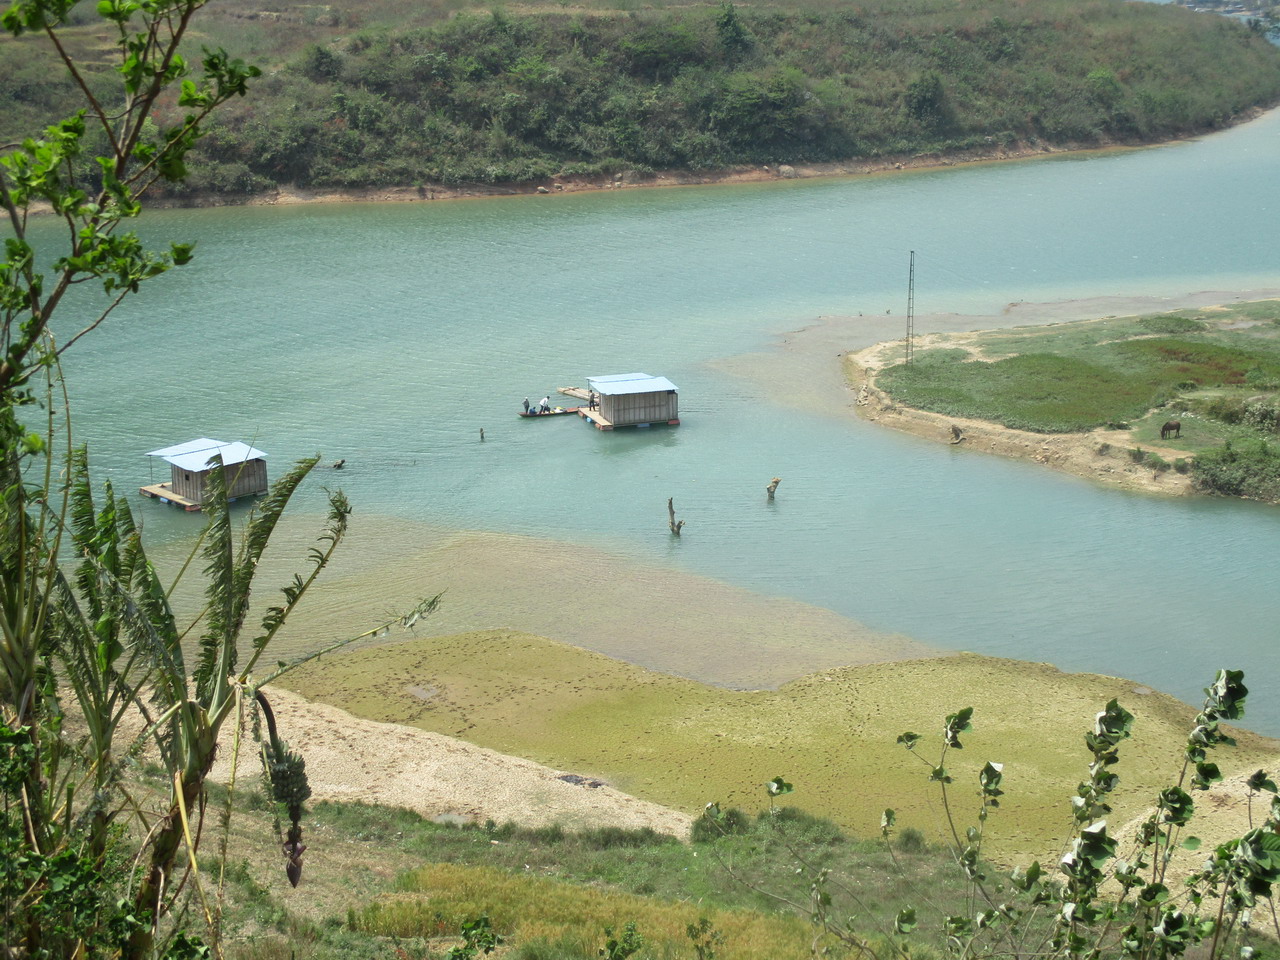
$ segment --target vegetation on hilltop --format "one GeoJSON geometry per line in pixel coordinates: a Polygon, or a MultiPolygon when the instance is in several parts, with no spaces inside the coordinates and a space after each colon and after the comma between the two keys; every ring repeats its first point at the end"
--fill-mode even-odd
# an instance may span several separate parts
{"type": "MultiPolygon", "coordinates": [[[[1069,145],[1154,141],[1217,127],[1280,97],[1280,51],[1242,23],[1168,6],[1097,0],[992,0],[961,6],[939,0],[868,0],[857,5],[695,6],[631,12],[598,9],[520,14],[466,11],[430,26],[303,27],[316,40],[291,55],[271,34],[287,28],[265,19],[240,40],[250,53],[263,47],[282,58],[249,101],[223,113],[199,148],[204,163],[181,191],[250,192],[284,184],[311,187],[528,182],[554,177],[678,168],[710,170],[743,164],[781,164],[997,149],[1027,143],[1069,145]]],[[[5,123],[29,125],[54,105],[38,81],[45,73],[27,52],[8,48],[0,83],[21,106],[5,123]]],[[[160,107],[156,120],[167,123],[173,111],[160,107]]]]}
{"type": "Polygon", "coordinates": [[[896,403],[952,416],[992,421],[1014,429],[1045,433],[1081,432],[1101,428],[1130,429],[1135,441],[1186,451],[1187,456],[1170,462],[1135,446],[1132,456],[1158,470],[1190,471],[1198,488],[1208,492],[1280,502],[1280,301],[1263,301],[1202,310],[1187,310],[1154,316],[1114,318],[981,333],[952,344],[916,351],[913,364],[898,363],[883,369],[875,381],[896,403]],[[1175,418],[1181,425],[1177,436],[1161,436],[1161,426],[1175,418]]]}

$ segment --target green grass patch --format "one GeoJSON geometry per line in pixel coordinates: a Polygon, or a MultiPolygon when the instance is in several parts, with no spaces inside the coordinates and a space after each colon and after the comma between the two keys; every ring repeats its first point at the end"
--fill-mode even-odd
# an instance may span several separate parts
{"type": "Polygon", "coordinates": [[[1046,353],[1029,353],[994,361],[959,359],[954,351],[926,351],[917,355],[914,364],[890,367],[877,376],[877,382],[896,402],[952,416],[994,421],[1010,428],[1047,433],[1083,431],[1115,421],[1141,416],[1160,398],[1160,385],[1102,364],[1077,357],[1046,353]]]}
{"type": "Polygon", "coordinates": [[[835,907],[843,916],[858,914],[863,933],[873,940],[886,937],[904,903],[919,904],[921,918],[932,930],[946,914],[963,911],[968,888],[950,850],[926,845],[918,835],[893,842],[850,839],[832,823],[787,806],[753,817],[732,809],[722,818],[739,824],[730,835],[714,828],[705,831],[712,839],[689,845],[632,831],[623,843],[601,846],[594,832],[537,832],[512,825],[450,828],[424,822],[412,823],[374,806],[318,804],[313,816],[320,828],[342,831],[369,819],[397,829],[370,846],[393,843],[434,863],[401,875],[387,892],[348,912],[347,929],[362,934],[432,942],[451,936],[465,920],[485,913],[517,957],[595,957],[607,926],[616,930],[631,922],[648,943],[641,957],[688,956],[687,928],[705,918],[723,937],[724,955],[746,958],[807,955],[804,945],[817,934],[798,910],[784,906],[779,897],[804,905],[809,894],[809,876],[794,869],[799,861],[831,871],[835,907]]]}

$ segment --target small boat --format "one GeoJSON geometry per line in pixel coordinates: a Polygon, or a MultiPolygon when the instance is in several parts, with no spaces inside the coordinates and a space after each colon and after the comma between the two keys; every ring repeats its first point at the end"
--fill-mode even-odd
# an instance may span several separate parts
{"type": "Polygon", "coordinates": [[[565,407],[555,407],[544,413],[537,413],[532,410],[526,412],[518,411],[518,416],[525,418],[537,418],[578,413],[579,407],[563,408],[565,407]]]}

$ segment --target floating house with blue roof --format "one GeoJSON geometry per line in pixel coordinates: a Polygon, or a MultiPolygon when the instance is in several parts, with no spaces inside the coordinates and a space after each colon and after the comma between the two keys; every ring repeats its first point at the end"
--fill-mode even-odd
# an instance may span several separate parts
{"type": "Polygon", "coordinates": [[[225,472],[228,499],[260,495],[268,491],[265,452],[239,441],[229,443],[209,438],[201,438],[149,452],[146,456],[159,458],[170,464],[171,481],[140,487],[140,494],[180,506],[189,511],[201,510],[208,488],[208,475],[215,467],[210,461],[216,456],[220,457],[225,472]]]}
{"type": "Polygon", "coordinates": [[[596,397],[595,405],[579,409],[579,414],[590,421],[599,429],[608,430],[625,426],[645,427],[660,424],[679,425],[679,390],[668,378],[651,376],[643,372],[587,378],[587,393],[596,397]]]}

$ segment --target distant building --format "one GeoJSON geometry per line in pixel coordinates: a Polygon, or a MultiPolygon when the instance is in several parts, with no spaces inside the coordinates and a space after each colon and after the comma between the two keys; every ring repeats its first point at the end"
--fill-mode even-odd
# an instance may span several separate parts
{"type": "Polygon", "coordinates": [[[240,441],[229,443],[207,437],[149,452],[147,456],[160,458],[171,465],[171,481],[140,487],[142,495],[175,503],[190,511],[202,509],[208,486],[208,476],[212,468],[209,462],[214,456],[220,456],[225,470],[228,499],[264,494],[268,488],[265,453],[240,441]]]}

